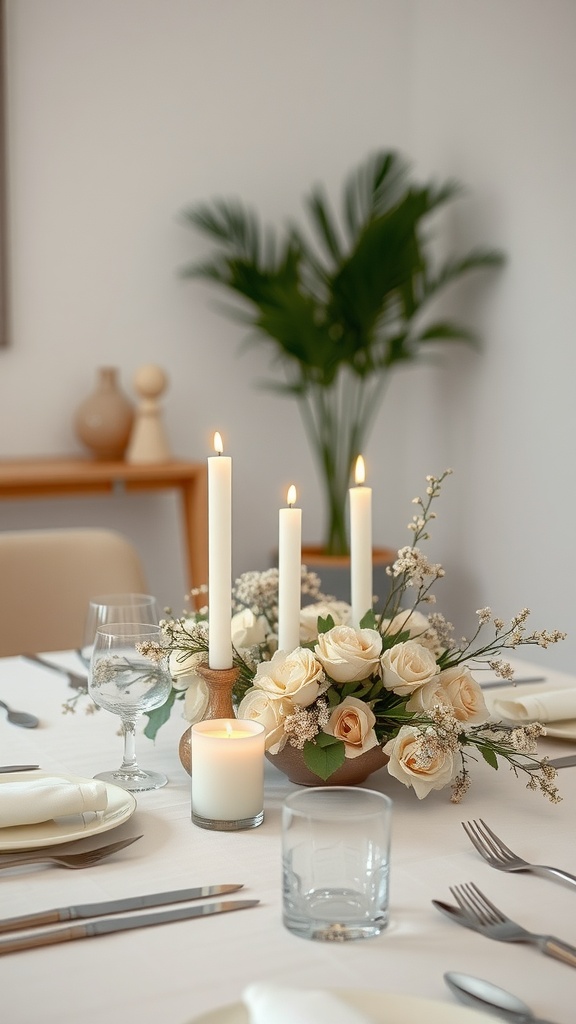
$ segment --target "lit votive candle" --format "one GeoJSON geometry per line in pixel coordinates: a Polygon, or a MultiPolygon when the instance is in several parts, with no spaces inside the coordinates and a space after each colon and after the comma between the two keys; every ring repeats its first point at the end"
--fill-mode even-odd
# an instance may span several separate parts
{"type": "Polygon", "coordinates": [[[255,827],[263,822],[265,730],[263,726],[252,721],[237,719],[212,719],[199,722],[192,726],[191,735],[192,767],[192,821],[201,827],[214,830],[230,831],[255,827]]]}

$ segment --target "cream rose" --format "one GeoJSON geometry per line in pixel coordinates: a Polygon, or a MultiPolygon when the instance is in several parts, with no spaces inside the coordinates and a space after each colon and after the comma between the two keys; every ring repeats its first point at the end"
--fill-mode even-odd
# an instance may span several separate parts
{"type": "Polygon", "coordinates": [[[275,754],[282,750],[288,740],[284,732],[283,725],[284,718],[292,712],[293,706],[289,700],[281,699],[273,699],[265,690],[253,686],[245,695],[239,706],[238,713],[239,718],[253,721],[263,725],[266,733],[265,747],[270,753],[275,754]]]}
{"type": "Polygon", "coordinates": [[[463,666],[455,666],[441,672],[439,677],[442,688],[446,695],[445,703],[452,707],[455,718],[459,721],[479,724],[488,720],[490,716],[481,688],[470,672],[468,668],[463,666]]]}
{"type": "Polygon", "coordinates": [[[414,640],[408,640],[394,646],[383,653],[381,660],[383,681],[386,688],[392,690],[399,695],[407,695],[430,681],[439,671],[433,654],[418,642],[414,640]]]}
{"type": "Polygon", "coordinates": [[[424,647],[430,650],[437,656],[441,653],[443,649],[439,642],[436,631],[430,625],[428,618],[419,611],[401,610],[392,619],[384,620],[383,627],[383,633],[392,636],[401,632],[409,632],[409,639],[416,640],[424,647]]]}
{"type": "Polygon", "coordinates": [[[349,626],[336,626],[327,632],[320,635],[315,650],[316,656],[329,676],[336,682],[343,683],[363,680],[369,677],[378,667],[382,645],[382,639],[379,632],[373,629],[364,629],[356,630],[349,626]]]}
{"type": "Polygon", "coordinates": [[[343,741],[345,745],[345,757],[354,758],[377,745],[378,741],[374,729],[376,719],[371,709],[365,702],[353,697],[347,697],[333,711],[328,722],[323,731],[343,741]]]}
{"type": "Polygon", "coordinates": [[[318,630],[317,625],[319,616],[326,618],[330,615],[335,625],[349,625],[351,617],[351,608],[348,603],[341,601],[333,601],[307,605],[301,609],[300,620],[300,639],[302,643],[310,643],[318,640],[318,630]]]}
{"type": "Polygon", "coordinates": [[[256,617],[250,609],[244,609],[232,616],[231,625],[231,629],[232,643],[236,649],[244,649],[265,642],[270,631],[266,618],[263,616],[256,617]]]}
{"type": "Polygon", "coordinates": [[[259,663],[254,680],[254,686],[266,692],[270,698],[288,698],[295,704],[305,707],[309,706],[328,686],[322,666],[315,658],[312,652],[302,647],[288,654],[283,651],[276,652],[270,661],[259,663]]]}
{"type": "Polygon", "coordinates": [[[458,751],[443,748],[437,738],[431,734],[424,735],[414,726],[403,726],[396,737],[385,744],[384,753],[389,754],[388,772],[406,786],[413,787],[419,800],[423,799],[431,790],[442,789],[454,779],[460,767],[460,756],[458,751]]]}
{"type": "Polygon", "coordinates": [[[437,705],[446,705],[450,707],[451,703],[446,693],[441,684],[441,677],[438,673],[427,683],[413,691],[406,705],[406,709],[411,712],[420,713],[429,712],[437,705]]]}

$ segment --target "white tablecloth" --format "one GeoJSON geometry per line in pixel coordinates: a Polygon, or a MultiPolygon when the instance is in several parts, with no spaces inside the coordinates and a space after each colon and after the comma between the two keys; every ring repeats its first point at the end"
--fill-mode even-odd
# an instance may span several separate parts
{"type": "MultiPolygon", "coordinates": [[[[474,880],[501,909],[533,931],[553,933],[576,946],[576,891],[528,874],[509,875],[489,868],[474,851],[459,822],[481,816],[524,858],[561,867],[576,874],[576,767],[558,773],[564,801],[557,807],[531,791],[503,765],[497,772],[482,762],[473,766],[473,784],[462,805],[451,805],[448,790],[433,793],[422,802],[382,770],[371,777],[368,786],[386,791],[394,800],[391,876],[391,925],[379,938],[349,943],[319,943],[296,938],[281,923],[280,860],[280,811],[283,798],[294,787],[270,765],[266,766],[265,821],[258,829],[230,834],[205,831],[190,824],[190,782],[177,757],[177,741],[185,726],[177,709],[154,743],[139,735],[137,749],[142,766],[165,770],[170,783],[162,790],[138,795],[136,815],[105,838],[144,833],[141,840],[97,867],[76,872],[45,866],[0,873],[1,917],[61,906],[213,883],[244,882],[244,894],[262,901],[256,909],[32,950],[0,958],[0,1016],[4,1024],[159,1024],[185,1024],[204,1011],[239,999],[247,984],[265,979],[287,985],[333,988],[364,988],[407,993],[454,1004],[441,976],[447,970],[470,972],[518,993],[541,1014],[564,1024],[574,1021],[576,971],[526,945],[497,943],[452,924],[432,907],[431,899],[450,900],[449,885],[474,880]]],[[[0,712],[0,763],[39,763],[44,770],[88,776],[120,764],[119,720],[103,711],[88,716],[84,699],[76,715],[62,715],[62,704],[72,693],[65,680],[19,658],[0,659],[0,699],[42,718],[37,730],[16,729],[0,712]]],[[[553,755],[573,751],[574,741],[541,740],[541,752],[553,755]]],[[[550,686],[575,684],[574,678],[545,670],[550,686]]],[[[78,669],[76,656],[66,653],[57,659],[78,669]]]]}

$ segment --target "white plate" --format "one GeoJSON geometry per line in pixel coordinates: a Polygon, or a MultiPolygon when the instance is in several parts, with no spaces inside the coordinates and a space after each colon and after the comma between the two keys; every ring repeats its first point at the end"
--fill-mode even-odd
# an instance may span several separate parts
{"type": "MultiPolygon", "coordinates": [[[[86,815],[86,823],[80,815],[33,824],[0,828],[0,852],[35,849],[77,840],[101,833],[115,828],[130,818],[136,809],[136,799],[132,794],[114,785],[105,782],[108,800],[107,808],[102,812],[86,815]]],[[[50,776],[74,783],[84,783],[93,781],[81,777],[38,771],[0,775],[0,785],[13,781],[21,781],[50,776]]]]}
{"type": "MultiPolygon", "coordinates": [[[[336,990],[336,994],[357,1010],[366,1013],[375,1024],[455,1024],[477,1024],[493,1022],[495,1017],[459,1005],[385,992],[358,990],[336,990]]],[[[188,1024],[249,1024],[249,1016],[246,1007],[241,1003],[234,1003],[209,1012],[193,1019],[188,1024]]]]}

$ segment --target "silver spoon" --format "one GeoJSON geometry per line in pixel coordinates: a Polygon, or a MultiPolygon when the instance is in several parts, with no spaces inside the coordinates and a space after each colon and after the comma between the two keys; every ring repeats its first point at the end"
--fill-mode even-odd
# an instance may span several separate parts
{"type": "Polygon", "coordinates": [[[36,728],[39,724],[39,719],[35,716],[31,714],[19,711],[13,711],[7,704],[0,700],[0,706],[6,710],[7,714],[7,720],[11,723],[26,728],[36,728]]]}
{"type": "Polygon", "coordinates": [[[456,972],[448,972],[443,975],[446,984],[461,1002],[477,1009],[492,1013],[514,1024],[553,1024],[553,1022],[535,1016],[529,1007],[519,998],[489,982],[469,975],[456,972]]]}

